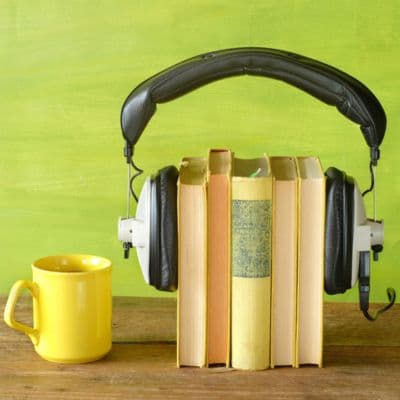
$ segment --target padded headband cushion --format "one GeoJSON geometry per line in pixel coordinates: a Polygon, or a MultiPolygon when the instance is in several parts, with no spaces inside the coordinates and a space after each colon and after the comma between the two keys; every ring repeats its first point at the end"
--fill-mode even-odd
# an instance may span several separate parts
{"type": "Polygon", "coordinates": [[[330,294],[344,293],[347,289],[351,288],[352,256],[354,220],[354,182],[352,178],[347,176],[344,172],[332,167],[330,167],[325,174],[327,178],[326,187],[326,214],[325,237],[325,291],[330,294]]]}
{"type": "Polygon", "coordinates": [[[173,166],[168,166],[158,171],[156,176],[152,178],[151,199],[150,256],[150,284],[160,290],[173,291],[177,289],[177,265],[178,261],[177,236],[177,188],[178,170],[173,166]]]}
{"type": "Polygon", "coordinates": [[[244,75],[252,75],[263,76],[281,80],[302,90],[330,105],[334,105],[343,115],[360,125],[361,130],[368,145],[373,151],[371,155],[375,163],[379,157],[378,148],[384,137],[386,126],[386,117],[383,108],[372,92],[363,84],[351,76],[333,67],[318,61],[294,53],[273,49],[251,47],[222,50],[196,56],[173,66],[146,80],[134,89],[124,102],[121,112],[121,126],[123,135],[130,146],[135,146],[147,124],[156,110],[156,104],[172,100],[208,83],[231,76],[244,75]]]}

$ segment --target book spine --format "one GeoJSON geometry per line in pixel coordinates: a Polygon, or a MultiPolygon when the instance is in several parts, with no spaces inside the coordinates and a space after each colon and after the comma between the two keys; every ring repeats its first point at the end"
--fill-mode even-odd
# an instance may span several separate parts
{"type": "Polygon", "coordinates": [[[210,173],[208,184],[208,268],[207,323],[207,360],[208,364],[222,364],[229,365],[229,352],[230,347],[229,343],[230,335],[230,296],[230,179],[229,174],[214,174],[210,173]]]}
{"type": "Polygon", "coordinates": [[[271,177],[258,177],[254,178],[240,177],[233,177],[232,182],[232,288],[231,330],[232,367],[239,369],[259,370],[268,368],[270,356],[270,309],[271,273],[272,183],[271,177]]]}
{"type": "Polygon", "coordinates": [[[271,367],[287,365],[296,366],[296,338],[297,316],[297,185],[296,180],[273,180],[273,240],[272,264],[271,311],[271,367]]]}
{"type": "MultiPolygon", "coordinates": [[[[325,179],[318,159],[309,158],[309,162],[313,161],[320,171],[319,178],[305,176],[299,178],[299,189],[298,216],[299,220],[298,235],[298,315],[297,338],[297,366],[304,364],[313,364],[322,367],[323,331],[323,271],[325,203],[325,179]]],[[[297,166],[299,171],[301,160],[297,159],[297,166]]]]}
{"type": "Polygon", "coordinates": [[[205,179],[197,170],[191,173],[190,168],[207,169],[199,162],[193,166],[189,163],[184,173],[180,172],[180,178],[178,182],[178,264],[179,272],[178,276],[177,327],[177,366],[191,366],[204,367],[206,363],[206,304],[207,282],[207,191],[205,179]],[[189,176],[182,179],[184,174],[189,176]]]}

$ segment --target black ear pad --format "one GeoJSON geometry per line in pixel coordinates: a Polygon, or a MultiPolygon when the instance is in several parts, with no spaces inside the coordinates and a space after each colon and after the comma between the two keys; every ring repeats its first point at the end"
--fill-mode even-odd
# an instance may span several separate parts
{"type": "Polygon", "coordinates": [[[150,259],[149,263],[150,275],[150,284],[160,290],[169,291],[174,291],[177,287],[178,256],[177,241],[177,187],[178,171],[176,167],[172,166],[168,166],[158,171],[157,175],[151,178],[150,196],[151,200],[150,209],[150,259]]]}
{"type": "Polygon", "coordinates": [[[348,176],[343,172],[331,166],[325,173],[327,179],[326,184],[326,213],[325,236],[324,279],[325,277],[325,291],[330,294],[344,293],[347,289],[351,288],[352,262],[352,256],[354,224],[354,182],[352,177],[348,176]]]}

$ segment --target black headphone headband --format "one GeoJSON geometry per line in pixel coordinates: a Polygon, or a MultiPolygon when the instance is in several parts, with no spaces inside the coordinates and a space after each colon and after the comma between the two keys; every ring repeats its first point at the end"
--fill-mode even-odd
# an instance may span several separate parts
{"type": "Polygon", "coordinates": [[[371,91],[359,81],[347,74],[333,67],[315,60],[296,54],[280,50],[254,47],[223,50],[197,56],[177,64],[153,76],[142,83],[133,90],[124,102],[121,113],[121,124],[123,135],[129,145],[133,147],[137,142],[156,109],[156,104],[172,100],[208,83],[231,76],[242,75],[255,75],[268,77],[284,81],[306,92],[330,105],[335,105],[340,112],[354,122],[359,124],[365,139],[371,150],[371,160],[375,165],[379,157],[379,147],[384,137],[386,126],[386,118],[385,113],[380,103],[371,91]]]}

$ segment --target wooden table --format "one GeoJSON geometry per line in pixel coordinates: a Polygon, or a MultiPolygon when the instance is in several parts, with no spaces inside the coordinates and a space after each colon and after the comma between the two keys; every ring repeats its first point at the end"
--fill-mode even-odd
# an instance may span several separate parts
{"type": "MultiPolygon", "coordinates": [[[[223,368],[201,369],[175,367],[176,303],[173,298],[114,298],[113,335],[114,342],[112,352],[104,359],[90,364],[74,365],[55,364],[42,360],[34,351],[30,341],[25,335],[8,328],[1,320],[0,325],[0,399],[80,399],[128,399],[139,398],[172,399],[186,398],[203,399],[231,398],[254,399],[400,399],[400,304],[396,306],[375,323],[369,322],[362,317],[355,304],[339,304],[329,303],[325,305],[324,367],[281,368],[257,372],[246,372],[223,368]]],[[[17,317],[27,324],[31,318],[31,301],[27,297],[18,304],[17,317]]],[[[0,312],[4,312],[5,296],[0,298],[0,312]]]]}

